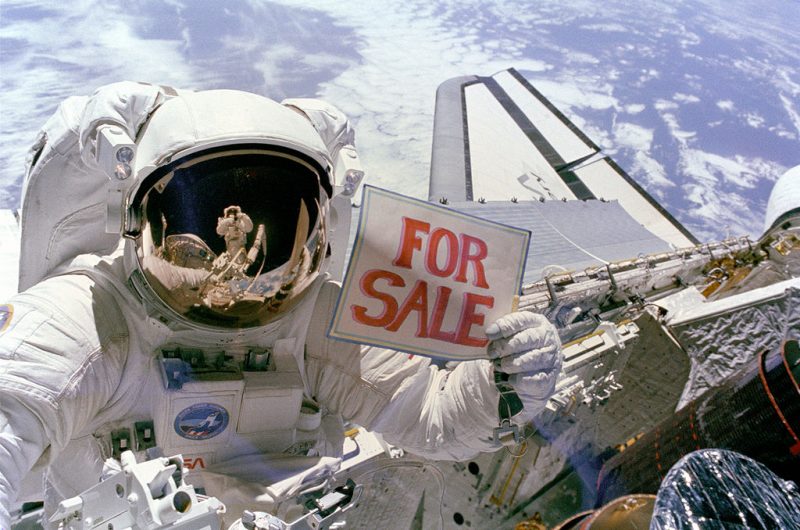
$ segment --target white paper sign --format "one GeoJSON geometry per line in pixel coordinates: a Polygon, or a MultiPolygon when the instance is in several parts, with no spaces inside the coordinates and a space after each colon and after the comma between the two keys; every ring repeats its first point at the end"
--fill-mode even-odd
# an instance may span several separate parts
{"type": "Polygon", "coordinates": [[[483,331],[486,326],[512,310],[520,289],[531,232],[467,215],[439,205],[411,198],[370,186],[365,186],[357,235],[329,335],[335,338],[396,349],[401,351],[455,360],[487,358],[487,339],[483,331]]]}

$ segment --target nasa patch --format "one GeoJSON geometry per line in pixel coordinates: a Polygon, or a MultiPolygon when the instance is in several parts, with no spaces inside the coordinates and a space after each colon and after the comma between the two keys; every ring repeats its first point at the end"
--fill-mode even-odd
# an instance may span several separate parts
{"type": "Polygon", "coordinates": [[[0,305],[0,332],[5,331],[8,327],[11,321],[13,314],[13,306],[10,304],[0,305]]]}
{"type": "Polygon", "coordinates": [[[225,430],[229,422],[229,414],[227,410],[221,406],[213,403],[197,403],[181,411],[176,417],[174,423],[174,429],[177,434],[182,437],[191,440],[206,440],[216,436],[225,430]]]}

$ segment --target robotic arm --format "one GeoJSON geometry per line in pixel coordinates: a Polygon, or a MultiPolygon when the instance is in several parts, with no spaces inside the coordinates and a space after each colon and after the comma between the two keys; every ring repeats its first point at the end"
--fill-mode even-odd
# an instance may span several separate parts
{"type": "Polygon", "coordinates": [[[229,518],[236,521],[228,527],[224,522],[225,506],[214,497],[206,497],[197,493],[192,486],[183,481],[184,470],[182,456],[158,457],[138,464],[132,452],[127,451],[121,454],[120,469],[108,474],[101,482],[77,496],[61,502],[49,522],[56,527],[66,530],[95,530],[111,528],[129,528],[133,530],[155,530],[165,528],[176,530],[219,530],[223,528],[230,530],[326,530],[359,501],[362,488],[349,479],[344,485],[328,491],[318,490],[303,496],[304,513],[291,522],[266,513],[246,511],[237,519],[234,513],[229,518]]]}
{"type": "Polygon", "coordinates": [[[58,527],[67,530],[89,530],[99,528],[114,528],[153,529],[164,528],[185,529],[206,528],[210,530],[220,530],[224,506],[215,498],[203,498],[197,495],[193,487],[183,482],[183,457],[157,458],[138,464],[132,452],[126,451],[121,456],[121,469],[108,475],[105,479],[80,495],[61,502],[49,522],[58,527]]]}

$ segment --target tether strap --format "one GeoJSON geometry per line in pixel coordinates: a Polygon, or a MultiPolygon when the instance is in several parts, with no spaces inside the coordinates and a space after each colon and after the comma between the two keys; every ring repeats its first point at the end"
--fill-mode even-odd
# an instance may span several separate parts
{"type": "Polygon", "coordinates": [[[509,382],[509,375],[503,372],[495,371],[494,377],[496,386],[500,394],[498,406],[498,413],[501,420],[505,419],[509,419],[518,413],[523,410],[523,405],[519,397],[509,382]]]}

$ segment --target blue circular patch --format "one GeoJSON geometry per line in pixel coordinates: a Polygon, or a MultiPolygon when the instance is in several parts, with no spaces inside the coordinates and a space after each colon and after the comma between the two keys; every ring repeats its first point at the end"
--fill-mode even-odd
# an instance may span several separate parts
{"type": "Polygon", "coordinates": [[[9,325],[11,321],[13,314],[13,306],[10,304],[0,305],[0,332],[4,331],[9,325]]]}
{"type": "Polygon", "coordinates": [[[177,434],[182,437],[191,440],[204,440],[212,438],[224,431],[228,425],[229,419],[229,414],[227,410],[221,406],[211,403],[197,403],[181,411],[176,417],[174,423],[174,429],[177,434]]]}

